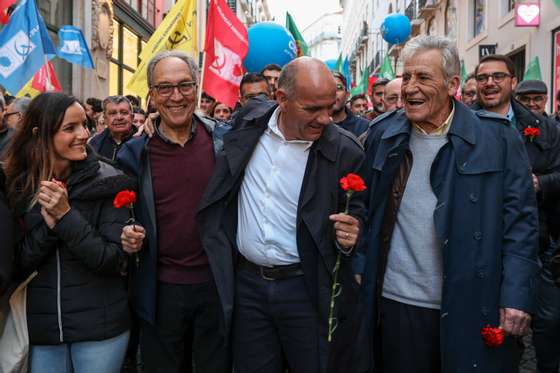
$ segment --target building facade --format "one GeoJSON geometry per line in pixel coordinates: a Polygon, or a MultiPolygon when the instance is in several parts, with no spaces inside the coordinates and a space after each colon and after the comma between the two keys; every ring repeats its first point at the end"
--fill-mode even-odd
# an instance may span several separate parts
{"type": "Polygon", "coordinates": [[[324,14],[308,26],[301,32],[309,48],[309,52],[310,56],[318,58],[324,61],[331,59],[337,59],[340,53],[342,38],[342,9],[338,11],[324,14]]]}
{"type": "Polygon", "coordinates": [[[267,0],[227,0],[229,7],[235,12],[237,16],[248,28],[255,23],[271,21],[272,17],[269,9],[267,0]]]}

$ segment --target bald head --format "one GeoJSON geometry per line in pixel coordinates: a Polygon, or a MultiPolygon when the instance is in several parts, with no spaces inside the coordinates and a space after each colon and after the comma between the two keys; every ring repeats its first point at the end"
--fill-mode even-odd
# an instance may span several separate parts
{"type": "Polygon", "coordinates": [[[383,100],[384,106],[385,111],[387,112],[398,109],[402,108],[401,94],[402,78],[397,78],[388,82],[385,87],[385,91],[383,100]]]}
{"type": "Polygon", "coordinates": [[[278,89],[282,89],[290,98],[298,95],[302,89],[316,90],[321,89],[332,90],[333,96],[336,94],[336,83],[331,73],[322,61],[318,59],[310,57],[300,57],[285,65],[278,80],[278,89]]]}

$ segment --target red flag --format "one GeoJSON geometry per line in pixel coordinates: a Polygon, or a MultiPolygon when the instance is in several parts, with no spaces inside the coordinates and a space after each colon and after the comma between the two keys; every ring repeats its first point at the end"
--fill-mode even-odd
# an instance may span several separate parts
{"type": "Polygon", "coordinates": [[[17,0],[0,0],[0,23],[5,24],[7,24],[9,20],[9,16],[7,15],[7,11],[10,6],[14,4],[17,0]]]}
{"type": "Polygon", "coordinates": [[[232,108],[234,107],[239,96],[239,86],[244,72],[242,62],[248,51],[248,37],[246,28],[230,9],[224,0],[211,0],[209,7],[206,34],[205,50],[206,56],[203,79],[203,91],[232,108]]]}
{"type": "Polygon", "coordinates": [[[32,88],[38,91],[43,92],[48,92],[55,91],[57,92],[62,91],[60,84],[55,74],[54,69],[51,62],[49,61],[43,65],[39,71],[34,75],[31,85],[32,88]]]}

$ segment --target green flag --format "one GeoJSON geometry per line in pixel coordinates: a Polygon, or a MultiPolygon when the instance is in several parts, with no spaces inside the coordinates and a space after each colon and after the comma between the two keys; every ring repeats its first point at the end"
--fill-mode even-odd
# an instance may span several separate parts
{"type": "Polygon", "coordinates": [[[367,66],[362,72],[360,80],[360,83],[350,90],[351,96],[352,96],[363,93],[367,93],[368,89],[369,73],[369,69],[367,66]]]}
{"type": "Polygon", "coordinates": [[[559,8],[560,8],[560,0],[554,0],[555,5],[559,8]]]}
{"type": "Polygon", "coordinates": [[[308,47],[303,37],[299,31],[291,15],[287,11],[286,16],[286,27],[295,39],[297,50],[297,57],[304,56],[308,56],[308,47]]]}
{"type": "Polygon", "coordinates": [[[343,63],[342,54],[339,55],[339,56],[334,70],[340,72],[340,73],[344,73],[343,70],[343,63]]]}
{"type": "Polygon", "coordinates": [[[525,72],[523,80],[542,80],[541,70],[540,67],[539,58],[535,57],[529,64],[525,72]]]}
{"type": "Polygon", "coordinates": [[[395,74],[391,65],[391,63],[388,55],[386,54],[384,57],[384,59],[379,71],[379,77],[391,80],[395,78],[395,74]]]}
{"type": "Polygon", "coordinates": [[[466,70],[464,60],[461,60],[460,63],[460,80],[461,86],[463,86],[466,80],[468,75],[466,70]]]}

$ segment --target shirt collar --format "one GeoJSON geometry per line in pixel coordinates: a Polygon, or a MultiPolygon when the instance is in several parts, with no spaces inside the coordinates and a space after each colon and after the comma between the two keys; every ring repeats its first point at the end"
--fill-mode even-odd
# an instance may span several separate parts
{"type": "Polygon", "coordinates": [[[510,102],[508,111],[506,115],[507,119],[511,122],[513,123],[515,116],[513,109],[513,107],[510,102]]]}
{"type": "MultiPolygon", "coordinates": [[[[161,118],[157,118],[159,119],[156,119],[155,127],[155,131],[159,138],[163,141],[168,144],[173,144],[178,145],[178,144],[172,141],[167,137],[165,135],[161,130],[160,127],[161,122],[161,118]]],[[[195,117],[193,114],[192,120],[191,131],[191,135],[188,141],[187,142],[192,140],[194,137],[196,133],[197,121],[196,122],[195,117]]]]}
{"type": "Polygon", "coordinates": [[[439,126],[437,130],[431,133],[428,133],[416,123],[412,123],[415,129],[416,129],[421,133],[428,136],[442,136],[447,134],[451,125],[454,116],[455,110],[455,105],[453,100],[452,103],[452,109],[449,115],[446,120],[445,120],[441,126],[439,126]]]}
{"type": "Polygon", "coordinates": [[[279,107],[277,107],[269,120],[268,124],[268,128],[266,130],[266,134],[273,135],[279,138],[283,142],[295,144],[306,144],[305,150],[307,150],[313,145],[313,141],[297,140],[286,140],[278,125],[278,120],[280,112],[279,107]]]}

